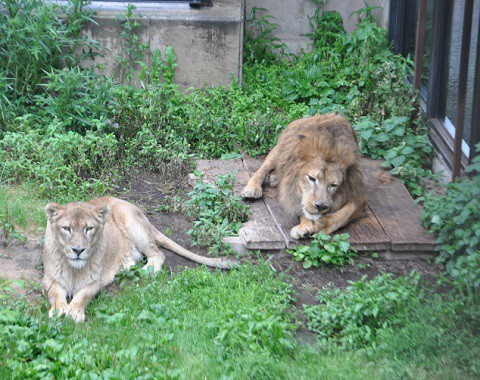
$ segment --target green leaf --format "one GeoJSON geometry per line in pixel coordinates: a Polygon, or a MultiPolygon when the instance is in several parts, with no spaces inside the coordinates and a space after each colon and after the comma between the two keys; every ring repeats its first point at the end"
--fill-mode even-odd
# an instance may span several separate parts
{"type": "Polygon", "coordinates": [[[307,269],[311,268],[313,264],[311,260],[307,259],[306,258],[303,264],[303,268],[307,269]]]}

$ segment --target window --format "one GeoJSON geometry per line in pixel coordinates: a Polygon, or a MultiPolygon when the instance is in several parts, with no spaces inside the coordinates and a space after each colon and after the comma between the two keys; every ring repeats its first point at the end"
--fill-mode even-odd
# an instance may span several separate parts
{"type": "MultiPolygon", "coordinates": [[[[480,142],[480,54],[479,50],[480,0],[426,0],[426,15],[424,21],[425,30],[424,41],[425,47],[422,68],[422,89],[421,94],[425,105],[424,109],[432,123],[432,141],[436,149],[454,172],[465,166],[475,153],[475,144],[480,142]],[[469,63],[462,68],[462,42],[466,42],[470,39],[469,44],[465,44],[464,61],[469,63]],[[463,141],[459,144],[458,136],[463,133],[463,141]],[[463,88],[467,89],[464,93],[458,91],[463,88]],[[464,30],[470,31],[465,37],[464,30]]],[[[417,12],[420,0],[391,0],[389,33],[395,47],[395,51],[404,55],[413,55],[415,49],[417,12]]]]}

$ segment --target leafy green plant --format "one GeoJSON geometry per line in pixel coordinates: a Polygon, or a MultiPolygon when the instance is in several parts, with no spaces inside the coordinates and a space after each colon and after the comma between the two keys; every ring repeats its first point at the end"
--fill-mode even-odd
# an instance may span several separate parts
{"type": "Polygon", "coordinates": [[[237,355],[246,349],[247,347],[249,351],[258,352],[266,350],[276,354],[293,354],[294,344],[291,324],[283,320],[280,316],[266,313],[263,309],[254,308],[250,310],[243,310],[227,311],[224,321],[217,334],[213,340],[221,353],[225,358],[233,354],[237,355]]]}
{"type": "Polygon", "coordinates": [[[383,166],[392,168],[391,173],[399,176],[413,196],[419,197],[424,193],[421,178],[435,178],[433,174],[430,170],[424,168],[424,163],[430,158],[433,153],[433,149],[430,144],[428,134],[423,124],[416,125],[410,121],[408,117],[404,116],[400,117],[395,116],[391,118],[386,119],[380,124],[376,123],[369,117],[360,118],[354,126],[358,136],[361,152],[375,159],[385,159],[383,166]]]}
{"type": "Polygon", "coordinates": [[[379,329],[393,328],[406,323],[404,310],[420,301],[421,293],[417,286],[420,278],[418,274],[413,273],[408,277],[393,278],[393,274],[382,274],[367,282],[367,276],[363,276],[361,280],[354,282],[350,281],[350,286],[344,290],[331,288],[326,288],[318,293],[318,300],[320,304],[305,307],[304,312],[308,322],[308,327],[318,334],[318,338],[325,344],[334,343],[349,348],[376,344],[376,339],[379,329]],[[398,314],[403,314],[404,320],[397,318],[398,314]]]}
{"type": "Polygon", "coordinates": [[[112,80],[100,75],[95,74],[91,69],[85,69],[78,67],[53,70],[46,73],[47,81],[45,85],[46,95],[37,97],[37,102],[52,119],[60,119],[64,125],[66,130],[85,134],[86,130],[98,129],[102,132],[111,132],[115,130],[108,118],[113,113],[113,109],[117,106],[114,94],[114,84],[112,80]]]}
{"type": "Polygon", "coordinates": [[[0,14],[0,87],[0,126],[7,125],[7,120],[12,118],[6,118],[10,113],[4,111],[4,107],[13,105],[21,113],[25,112],[25,107],[31,104],[34,95],[43,92],[42,86],[46,79],[46,73],[54,68],[73,67],[87,56],[92,56],[98,48],[98,44],[82,35],[82,27],[88,22],[93,22],[92,16],[93,12],[85,6],[90,2],[83,0],[69,0],[63,4],[33,0],[18,1],[14,0],[1,0],[0,6],[3,10],[0,14]]]}
{"type": "Polygon", "coordinates": [[[63,133],[63,125],[58,121],[49,125],[48,129],[44,130],[31,128],[31,122],[28,118],[23,121],[25,125],[21,127],[24,131],[6,133],[0,141],[0,162],[4,163],[0,179],[4,183],[27,180],[37,183],[40,196],[54,198],[58,201],[74,200],[80,198],[84,198],[93,194],[102,194],[110,185],[115,176],[115,157],[117,149],[117,143],[114,136],[90,131],[83,136],[75,132],[63,133]]]}
{"type": "Polygon", "coordinates": [[[274,17],[268,13],[267,9],[259,7],[252,7],[250,14],[246,22],[246,28],[244,50],[243,54],[244,60],[248,63],[270,63],[278,61],[279,57],[284,54],[287,48],[285,44],[281,42],[281,40],[272,35],[279,25],[271,21],[274,17]],[[259,18],[257,13],[263,13],[259,18]]]}
{"type": "Polygon", "coordinates": [[[472,176],[445,185],[446,191],[444,195],[428,194],[423,198],[424,204],[422,215],[423,222],[432,232],[436,233],[439,253],[438,261],[446,264],[447,271],[465,291],[470,298],[480,287],[480,176],[480,155],[473,159],[471,165],[465,170],[472,176]]]}
{"type": "Polygon", "coordinates": [[[297,247],[293,250],[287,250],[293,257],[294,261],[303,261],[303,267],[307,269],[313,267],[323,267],[327,266],[342,267],[348,264],[354,264],[354,259],[357,255],[356,251],[352,248],[350,242],[348,241],[349,233],[332,235],[331,237],[322,231],[313,236],[311,243],[307,246],[301,246],[297,247]]]}
{"type": "Polygon", "coordinates": [[[169,86],[176,90],[178,86],[174,83],[175,69],[177,65],[176,61],[177,57],[174,48],[171,46],[166,46],[164,56],[162,56],[162,52],[158,49],[154,49],[151,56],[151,66],[143,62],[140,62],[141,69],[139,73],[139,78],[141,81],[143,87],[149,86],[169,86]]]}
{"type": "Polygon", "coordinates": [[[116,70],[117,76],[122,83],[132,84],[134,77],[136,71],[139,67],[144,58],[145,54],[149,49],[149,42],[142,42],[139,32],[141,28],[139,20],[141,19],[142,15],[134,12],[136,8],[133,4],[128,4],[125,13],[117,16],[117,19],[120,20],[122,27],[122,31],[120,35],[122,42],[121,54],[116,57],[116,70]]]}
{"type": "Polygon", "coordinates": [[[205,183],[202,179],[202,173],[194,172],[197,177],[193,190],[188,194],[189,199],[183,203],[183,207],[189,217],[193,222],[193,228],[186,232],[194,238],[194,244],[201,246],[208,247],[210,254],[232,254],[231,249],[228,244],[223,243],[223,238],[237,233],[242,223],[246,221],[248,216],[248,207],[237,194],[233,192],[233,188],[235,181],[235,173],[217,176],[214,184],[205,183]]]}

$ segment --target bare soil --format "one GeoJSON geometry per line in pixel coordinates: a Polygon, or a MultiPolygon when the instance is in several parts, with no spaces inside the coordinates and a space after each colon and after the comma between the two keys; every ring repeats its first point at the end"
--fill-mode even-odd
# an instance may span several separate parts
{"type": "MultiPolygon", "coordinates": [[[[304,269],[301,263],[293,261],[287,253],[276,255],[265,255],[273,269],[279,273],[285,273],[292,276],[294,287],[297,291],[297,299],[296,306],[301,310],[303,305],[315,303],[315,295],[318,290],[330,283],[337,287],[347,287],[349,281],[355,281],[366,275],[371,278],[383,272],[388,272],[401,276],[407,275],[414,270],[421,273],[423,279],[429,283],[435,282],[443,268],[424,259],[387,260],[383,259],[373,259],[364,255],[358,258],[354,265],[349,265],[341,269],[304,269]]],[[[175,189],[176,193],[184,197],[191,189],[185,181],[173,185],[167,184],[155,174],[148,172],[131,173],[129,180],[119,186],[117,196],[133,203],[140,207],[146,214],[152,223],[161,231],[171,231],[169,237],[178,243],[200,254],[206,255],[206,250],[196,247],[192,247],[192,240],[186,231],[191,228],[191,223],[183,213],[179,212],[164,211],[163,205],[171,206],[173,193],[171,189],[175,189]]],[[[0,248],[0,277],[17,280],[22,279],[36,283],[40,282],[42,275],[41,257],[42,247],[39,240],[31,240],[27,243],[22,245],[15,244],[0,248]]],[[[186,267],[194,268],[197,264],[166,250],[162,250],[166,255],[165,268],[175,273],[186,267]]],[[[241,257],[241,260],[257,260],[252,256],[241,257]]]]}

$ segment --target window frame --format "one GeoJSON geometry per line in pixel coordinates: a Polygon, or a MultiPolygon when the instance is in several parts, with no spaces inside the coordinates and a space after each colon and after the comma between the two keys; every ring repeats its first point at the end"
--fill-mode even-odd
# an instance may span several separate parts
{"type": "MultiPolygon", "coordinates": [[[[470,156],[466,156],[460,147],[461,154],[458,154],[458,141],[455,145],[455,139],[448,131],[445,121],[446,114],[447,92],[449,65],[450,40],[452,25],[453,2],[448,0],[435,0],[433,7],[432,32],[433,36],[429,65],[428,86],[422,85],[421,94],[427,94],[426,98],[422,96],[421,105],[430,123],[431,129],[430,137],[436,151],[452,171],[453,177],[457,176],[468,164],[477,152],[475,150],[475,144],[480,143],[480,27],[478,33],[474,80],[474,87],[472,101],[471,140],[466,142],[470,148],[470,156]]],[[[394,45],[394,52],[405,55],[408,51],[408,40],[412,33],[411,28],[412,23],[416,24],[418,5],[420,0],[409,2],[398,0],[391,0],[389,19],[389,36],[394,45]],[[417,6],[413,16],[411,12],[414,2],[417,6]],[[409,30],[405,30],[409,24],[409,30]]],[[[465,7],[469,6],[473,7],[473,0],[466,0],[465,7]]],[[[417,40],[426,36],[417,36],[418,32],[415,27],[415,35],[417,40]]],[[[461,69],[460,74],[466,74],[461,69]]],[[[468,53],[472,46],[468,46],[468,53]]]]}

